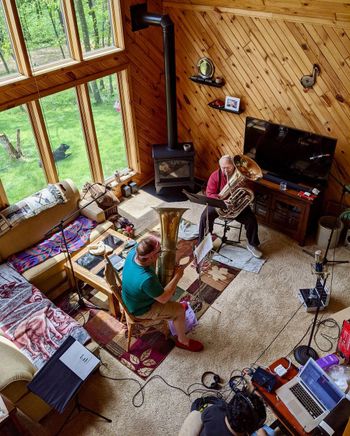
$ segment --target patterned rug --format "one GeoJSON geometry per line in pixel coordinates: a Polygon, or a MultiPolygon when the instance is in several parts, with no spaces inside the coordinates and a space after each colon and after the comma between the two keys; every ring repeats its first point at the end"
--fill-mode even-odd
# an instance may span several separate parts
{"type": "MultiPolygon", "coordinates": [[[[126,352],[127,344],[127,330],[124,324],[104,311],[100,310],[89,310],[84,315],[84,326],[93,339],[114,356],[124,365],[143,379],[147,379],[163,360],[167,357],[175,345],[170,336],[167,340],[163,333],[155,326],[145,328],[141,327],[136,337],[131,340],[130,352],[126,352]]],[[[201,274],[201,280],[199,280],[198,274],[191,263],[193,259],[192,253],[194,241],[178,240],[177,261],[187,258],[188,263],[183,276],[172,299],[176,301],[185,301],[189,303],[195,313],[198,321],[232,280],[236,277],[240,270],[225,265],[212,260],[205,272],[201,274]]],[[[101,302],[98,302],[96,291],[87,287],[88,299],[101,307],[101,302]]],[[[156,228],[146,233],[158,235],[160,231],[156,228]]]]}

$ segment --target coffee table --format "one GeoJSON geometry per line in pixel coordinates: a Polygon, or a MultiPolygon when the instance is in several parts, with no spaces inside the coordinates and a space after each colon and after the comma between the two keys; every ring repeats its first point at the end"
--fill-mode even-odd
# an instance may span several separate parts
{"type": "MultiPolygon", "coordinates": [[[[126,256],[129,250],[125,247],[129,242],[133,240],[112,229],[108,229],[100,236],[72,257],[72,264],[74,271],[75,277],[88,284],[104,294],[108,297],[109,309],[112,315],[114,316],[119,313],[119,306],[109,286],[104,278],[104,273],[105,261],[103,256],[89,254],[89,250],[92,245],[96,245],[98,242],[102,241],[113,249],[113,252],[108,255],[120,275],[122,271],[122,267],[126,256]]],[[[65,267],[69,276],[72,278],[72,273],[70,264],[68,262],[65,267]]]]}

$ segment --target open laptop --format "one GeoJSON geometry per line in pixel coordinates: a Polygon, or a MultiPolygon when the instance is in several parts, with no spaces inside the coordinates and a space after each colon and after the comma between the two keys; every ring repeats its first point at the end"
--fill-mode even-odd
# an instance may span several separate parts
{"type": "Polygon", "coordinates": [[[345,393],[341,391],[335,383],[318,365],[314,360],[310,358],[297,376],[276,390],[276,395],[286,406],[307,433],[314,429],[345,396],[345,393]]]}

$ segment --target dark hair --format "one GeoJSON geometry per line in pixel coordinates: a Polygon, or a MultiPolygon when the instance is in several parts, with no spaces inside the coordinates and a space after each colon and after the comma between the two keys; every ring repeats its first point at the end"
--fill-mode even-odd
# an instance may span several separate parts
{"type": "Polygon", "coordinates": [[[158,242],[156,238],[152,236],[148,237],[146,237],[140,241],[137,245],[136,249],[137,253],[140,257],[146,256],[154,250],[157,245],[158,242]]]}
{"type": "Polygon", "coordinates": [[[250,434],[262,427],[266,419],[266,411],[265,406],[261,398],[255,394],[249,394],[244,392],[240,392],[235,395],[227,406],[226,415],[231,428],[236,432],[241,433],[246,433],[250,434]]]}

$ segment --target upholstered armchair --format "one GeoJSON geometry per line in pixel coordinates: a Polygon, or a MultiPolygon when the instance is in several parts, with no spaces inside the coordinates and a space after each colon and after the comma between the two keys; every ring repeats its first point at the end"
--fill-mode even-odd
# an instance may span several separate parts
{"type": "Polygon", "coordinates": [[[37,370],[26,356],[22,353],[6,338],[0,335],[0,351],[1,361],[0,380],[0,393],[7,398],[20,410],[29,417],[35,421],[39,421],[50,412],[51,407],[38,397],[27,389],[27,385],[32,379],[37,370]]]}

